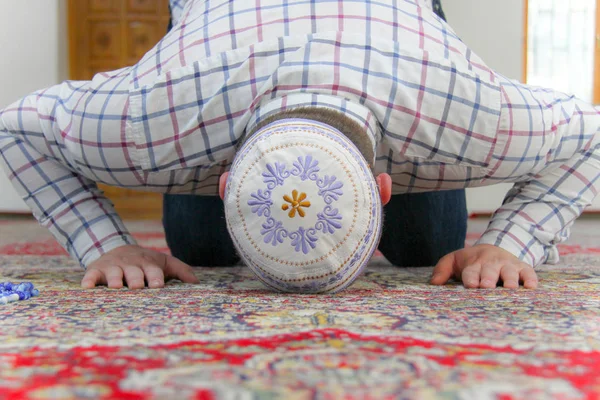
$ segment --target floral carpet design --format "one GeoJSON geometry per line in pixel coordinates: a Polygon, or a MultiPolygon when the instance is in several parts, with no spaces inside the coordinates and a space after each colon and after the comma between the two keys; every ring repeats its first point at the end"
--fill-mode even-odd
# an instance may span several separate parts
{"type": "MultiPolygon", "coordinates": [[[[101,288],[85,291],[78,288],[83,272],[35,222],[0,220],[0,281],[32,281],[41,292],[38,297],[0,307],[0,399],[68,399],[73,398],[176,399],[390,399],[394,398],[501,399],[600,399],[600,247],[600,220],[580,220],[569,243],[561,246],[562,264],[537,268],[541,283],[539,290],[467,290],[455,282],[439,288],[427,284],[432,268],[394,268],[378,256],[352,287],[336,295],[294,295],[273,293],[256,280],[247,268],[196,268],[201,285],[170,282],[165,289],[132,291],[101,288]]],[[[142,245],[167,250],[158,222],[127,224],[142,245]]],[[[484,220],[471,220],[468,242],[472,243],[485,228],[484,220]]]]}

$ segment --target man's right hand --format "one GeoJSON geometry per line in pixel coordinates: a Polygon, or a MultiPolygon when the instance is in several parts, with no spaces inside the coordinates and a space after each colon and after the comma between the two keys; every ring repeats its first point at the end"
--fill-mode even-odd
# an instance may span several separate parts
{"type": "Polygon", "coordinates": [[[106,285],[110,288],[116,289],[121,288],[126,284],[131,289],[140,289],[146,286],[150,288],[160,288],[164,286],[166,280],[173,279],[178,279],[185,283],[199,283],[190,266],[171,256],[135,245],[127,245],[111,250],[89,265],[81,282],[81,286],[86,289],[90,289],[98,285],[106,285]]]}

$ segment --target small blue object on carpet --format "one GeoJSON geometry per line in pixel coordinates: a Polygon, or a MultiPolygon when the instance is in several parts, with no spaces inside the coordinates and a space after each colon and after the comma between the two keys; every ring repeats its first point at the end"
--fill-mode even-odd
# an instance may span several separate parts
{"type": "Polygon", "coordinates": [[[14,284],[10,282],[0,282],[0,304],[5,304],[21,300],[25,300],[39,295],[39,291],[35,289],[33,284],[29,282],[23,282],[18,284],[14,284]]]}

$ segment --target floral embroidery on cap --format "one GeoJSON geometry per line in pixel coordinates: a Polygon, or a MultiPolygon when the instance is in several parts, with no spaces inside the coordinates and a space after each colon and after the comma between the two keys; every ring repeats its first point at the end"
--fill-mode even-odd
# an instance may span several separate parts
{"type": "MultiPolygon", "coordinates": [[[[307,254],[315,247],[319,239],[317,235],[333,234],[337,230],[342,228],[342,216],[337,208],[333,208],[331,204],[343,197],[343,183],[334,176],[319,176],[319,161],[309,154],[293,162],[292,168],[288,169],[285,163],[278,162],[266,165],[266,169],[261,175],[266,188],[250,194],[250,199],[246,202],[251,207],[251,212],[265,219],[260,232],[265,243],[275,246],[285,243],[288,238],[296,252],[307,254]],[[317,214],[317,221],[314,226],[301,227],[291,232],[285,229],[285,224],[273,218],[271,208],[274,204],[271,198],[272,190],[277,186],[283,186],[286,180],[291,177],[296,177],[304,181],[311,181],[317,187],[319,195],[327,205],[317,214]]],[[[281,207],[283,211],[288,211],[288,218],[294,218],[297,214],[303,217],[307,214],[305,208],[311,207],[311,203],[307,199],[306,193],[293,189],[291,197],[287,195],[282,196],[285,202],[281,207]]]]}
{"type": "Polygon", "coordinates": [[[305,157],[298,157],[296,162],[293,163],[294,167],[290,174],[300,177],[302,181],[309,179],[314,181],[318,178],[316,174],[321,170],[318,167],[318,160],[313,160],[313,156],[308,155],[305,157]]]}
{"type": "Polygon", "coordinates": [[[289,218],[294,218],[297,212],[301,217],[305,217],[305,212],[303,209],[303,207],[309,208],[312,204],[308,201],[303,201],[306,199],[307,195],[303,192],[299,194],[297,190],[292,190],[292,199],[288,195],[284,195],[283,198],[286,202],[291,204],[282,204],[282,210],[286,211],[291,208],[288,214],[289,218]]]}
{"type": "Polygon", "coordinates": [[[268,164],[266,165],[267,171],[263,172],[262,175],[264,179],[263,180],[267,185],[267,189],[272,189],[279,185],[283,185],[285,179],[290,176],[290,172],[286,170],[285,165],[275,161],[274,165],[268,164]]]}

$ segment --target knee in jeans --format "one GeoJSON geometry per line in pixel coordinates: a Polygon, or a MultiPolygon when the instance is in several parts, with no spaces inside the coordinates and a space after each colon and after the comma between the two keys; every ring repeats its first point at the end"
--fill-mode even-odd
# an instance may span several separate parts
{"type": "Polygon", "coordinates": [[[190,265],[202,267],[226,267],[240,265],[240,258],[236,252],[226,251],[217,251],[213,248],[202,248],[188,249],[186,250],[177,248],[176,246],[171,246],[173,256],[190,265]]]}
{"type": "Polygon", "coordinates": [[[386,259],[395,266],[402,267],[423,267],[435,265],[441,257],[437,254],[433,254],[425,249],[415,249],[415,251],[407,252],[402,254],[397,252],[382,252],[386,259]]]}

